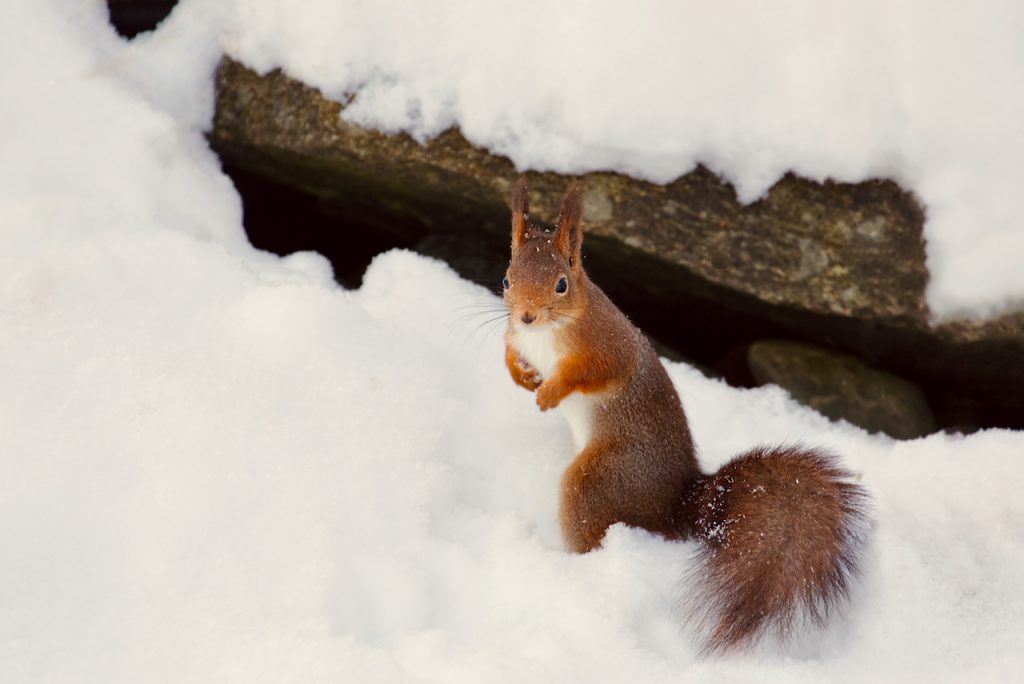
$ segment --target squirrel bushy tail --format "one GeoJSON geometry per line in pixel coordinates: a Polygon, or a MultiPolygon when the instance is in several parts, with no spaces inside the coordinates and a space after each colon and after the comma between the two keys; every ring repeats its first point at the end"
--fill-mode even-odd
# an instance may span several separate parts
{"type": "Polygon", "coordinates": [[[723,466],[718,472],[698,478],[687,498],[692,532],[701,543],[696,564],[689,577],[687,607],[691,619],[706,636],[705,649],[708,653],[724,652],[749,645],[763,635],[773,632],[782,639],[804,622],[823,627],[831,613],[843,605],[858,574],[858,561],[868,528],[867,494],[829,454],[808,448],[761,448],[749,451],[723,466]]]}

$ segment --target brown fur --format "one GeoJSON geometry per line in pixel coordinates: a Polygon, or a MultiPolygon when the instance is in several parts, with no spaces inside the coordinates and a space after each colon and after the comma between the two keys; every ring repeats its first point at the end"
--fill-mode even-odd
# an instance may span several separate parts
{"type": "Polygon", "coordinates": [[[541,411],[556,407],[573,393],[594,396],[590,438],[563,474],[559,520],[567,548],[582,553],[599,546],[609,525],[621,522],[676,539],[695,537],[702,542],[691,597],[691,613],[706,636],[705,649],[711,653],[747,646],[769,630],[786,637],[803,617],[820,626],[847,598],[866,524],[865,493],[826,453],[802,448],[754,449],[707,476],[700,471],[683,409],[672,383],[649,342],[584,273],[580,257],[583,231],[581,194],[575,182],[565,192],[555,234],[546,233],[529,223],[526,182],[520,177],[513,202],[512,258],[507,274],[511,285],[504,294],[511,318],[506,337],[506,364],[515,383],[534,392],[541,411]],[[516,326],[552,327],[558,359],[554,370],[544,379],[515,347],[516,326]],[[558,295],[554,285],[565,276],[569,290],[558,295]]]}
{"type": "Polygon", "coordinates": [[[858,575],[857,556],[865,533],[865,494],[836,463],[835,458],[820,451],[803,448],[757,448],[732,460],[694,489],[697,536],[704,543],[700,548],[700,559],[691,578],[695,593],[690,615],[707,636],[706,650],[714,652],[752,641],[763,632],[774,630],[779,637],[787,637],[794,626],[804,621],[820,627],[845,600],[851,579],[858,575]]]}
{"type": "Polygon", "coordinates": [[[512,216],[512,248],[516,250],[525,239],[530,230],[528,214],[529,210],[529,205],[528,190],[525,176],[520,176],[517,182],[515,192],[513,197],[512,216]]]}

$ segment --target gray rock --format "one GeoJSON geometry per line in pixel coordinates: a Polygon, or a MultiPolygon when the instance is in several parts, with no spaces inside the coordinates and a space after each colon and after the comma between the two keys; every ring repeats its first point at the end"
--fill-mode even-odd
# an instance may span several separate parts
{"type": "MultiPolygon", "coordinates": [[[[790,175],[779,181],[761,201],[740,205],[732,187],[702,167],[666,185],[655,185],[612,173],[590,173],[582,178],[588,237],[585,247],[588,271],[640,325],[668,343],[684,346],[693,339],[712,350],[719,333],[704,328],[710,316],[730,321],[738,338],[746,327],[760,327],[745,338],[791,335],[843,350],[916,381],[953,424],[1024,425],[1024,312],[991,321],[932,325],[924,297],[927,275],[922,234],[923,212],[913,196],[891,181],[878,180],[855,184],[813,182],[790,175]]],[[[226,58],[217,72],[217,109],[209,140],[225,160],[323,199],[354,225],[417,226],[401,243],[416,244],[428,234],[456,237],[499,263],[493,273],[478,276],[490,285],[500,275],[508,244],[508,202],[517,172],[509,160],[470,145],[456,129],[422,144],[403,134],[385,134],[343,121],[341,105],[277,71],[262,76],[226,58]]],[[[529,173],[532,215],[553,220],[567,178],[551,173],[529,173]]]]}
{"type": "Polygon", "coordinates": [[[900,439],[913,439],[936,431],[935,420],[921,390],[907,380],[868,366],[854,357],[806,344],[780,340],[766,340],[753,343],[748,350],[748,363],[755,380],[760,384],[773,383],[786,389],[796,400],[813,408],[831,419],[844,419],[871,432],[881,432],[900,439]]]}
{"type": "MultiPolygon", "coordinates": [[[[584,199],[588,233],[612,239],[688,271],[704,280],[770,302],[823,314],[924,321],[925,311],[922,296],[927,277],[920,231],[923,214],[914,199],[892,182],[876,181],[860,184],[812,183],[789,176],[778,183],[763,200],[747,206],[738,203],[733,188],[705,170],[697,170],[663,187],[611,173],[586,174],[584,199]]],[[[212,138],[219,148],[318,196],[347,200],[357,193],[383,203],[398,214],[410,214],[441,231],[458,229],[458,224],[441,225],[438,215],[423,208],[444,203],[442,216],[454,213],[504,216],[516,172],[510,161],[470,145],[457,130],[450,130],[423,145],[405,135],[390,135],[347,123],[340,116],[342,105],[325,99],[316,91],[276,72],[262,76],[228,60],[218,70],[218,105],[212,138]]],[[[554,217],[567,179],[554,174],[530,174],[531,206],[539,216],[554,217]]],[[[504,220],[486,227],[506,239],[507,227],[504,220]]]]}

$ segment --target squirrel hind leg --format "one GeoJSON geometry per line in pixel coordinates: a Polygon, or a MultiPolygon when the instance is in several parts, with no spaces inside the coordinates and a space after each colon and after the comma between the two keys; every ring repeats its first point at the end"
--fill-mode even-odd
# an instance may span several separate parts
{"type": "Polygon", "coordinates": [[[696,535],[702,541],[690,579],[689,618],[706,637],[704,652],[711,654],[741,649],[752,645],[770,632],[783,641],[805,622],[821,627],[847,603],[852,584],[859,575],[858,565],[868,525],[866,492],[827,453],[805,448],[758,448],[735,459],[714,474],[706,477],[697,495],[696,535]]]}
{"type": "Polygon", "coordinates": [[[560,522],[564,541],[568,550],[574,553],[586,553],[600,546],[608,527],[618,521],[613,500],[608,497],[608,484],[602,476],[605,470],[598,462],[613,446],[599,440],[593,440],[585,447],[563,473],[560,506],[560,522]]]}

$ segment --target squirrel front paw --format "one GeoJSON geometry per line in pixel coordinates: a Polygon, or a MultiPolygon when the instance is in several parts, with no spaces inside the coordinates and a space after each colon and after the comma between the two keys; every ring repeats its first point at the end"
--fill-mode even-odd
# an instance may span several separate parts
{"type": "Polygon", "coordinates": [[[557,407],[562,398],[559,387],[550,381],[545,381],[538,387],[536,395],[536,402],[539,408],[544,411],[557,407]]]}
{"type": "Polygon", "coordinates": [[[535,391],[542,383],[542,379],[540,374],[534,367],[521,357],[517,357],[515,361],[519,384],[530,391],[535,391]]]}

